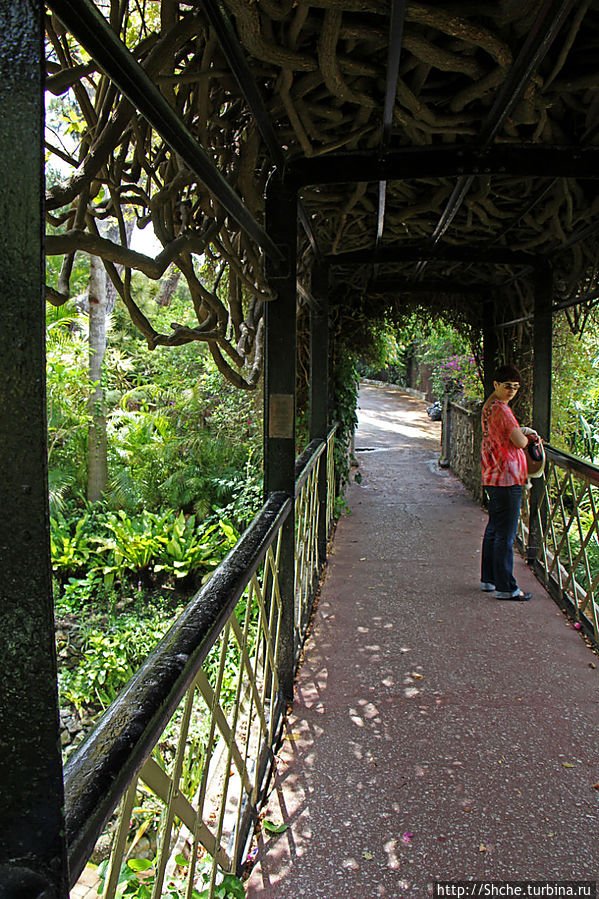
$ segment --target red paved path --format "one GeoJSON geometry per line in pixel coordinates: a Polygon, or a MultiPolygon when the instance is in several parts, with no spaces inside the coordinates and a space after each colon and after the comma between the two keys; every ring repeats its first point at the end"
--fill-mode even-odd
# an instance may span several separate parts
{"type": "Polygon", "coordinates": [[[502,603],[478,590],[480,543],[486,517],[451,474],[438,469],[440,425],[427,420],[424,403],[396,391],[368,386],[362,389],[356,443],[363,481],[350,487],[347,497],[352,512],[340,519],[314,626],[297,685],[296,698],[269,805],[269,819],[290,825],[281,836],[265,836],[247,889],[250,899],[429,897],[434,879],[560,880],[597,878],[599,855],[599,760],[597,752],[599,713],[599,662],[518,557],[515,568],[520,587],[535,592],[531,603],[502,603]]]}

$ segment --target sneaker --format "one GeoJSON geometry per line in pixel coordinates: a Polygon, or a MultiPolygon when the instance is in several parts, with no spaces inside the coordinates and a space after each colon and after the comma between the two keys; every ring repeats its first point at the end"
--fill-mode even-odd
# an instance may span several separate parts
{"type": "Polygon", "coordinates": [[[487,582],[482,582],[481,580],[480,589],[484,592],[491,592],[495,591],[495,585],[491,583],[487,582]]]}
{"type": "Polygon", "coordinates": [[[496,593],[495,596],[496,599],[504,601],[518,601],[523,602],[532,599],[532,593],[528,592],[524,592],[518,589],[515,593],[511,594],[500,594],[496,593]]]}

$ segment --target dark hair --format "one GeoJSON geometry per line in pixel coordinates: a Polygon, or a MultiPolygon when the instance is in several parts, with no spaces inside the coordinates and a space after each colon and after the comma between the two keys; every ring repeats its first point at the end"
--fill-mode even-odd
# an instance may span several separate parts
{"type": "Polygon", "coordinates": [[[520,371],[514,365],[502,365],[495,371],[494,380],[500,383],[508,381],[515,381],[521,384],[522,378],[520,371]]]}

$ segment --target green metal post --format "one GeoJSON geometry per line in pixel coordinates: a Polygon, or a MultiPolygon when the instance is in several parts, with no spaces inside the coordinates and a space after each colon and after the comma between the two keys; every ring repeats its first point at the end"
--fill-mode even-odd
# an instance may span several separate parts
{"type": "Polygon", "coordinates": [[[2,325],[0,332],[0,452],[2,460],[2,483],[0,509],[0,556],[3,562],[0,583],[0,795],[0,894],[4,897],[67,897],[67,884],[63,797],[49,535],[45,385],[45,312],[43,298],[43,4],[32,0],[14,0],[0,5],[0,257],[2,261],[2,325]]]}
{"type": "Polygon", "coordinates": [[[441,455],[439,459],[439,466],[444,469],[451,467],[451,437],[452,439],[451,402],[449,396],[445,395],[443,399],[442,420],[441,449],[441,455]]]}
{"type": "MultiPolygon", "coordinates": [[[[278,244],[285,258],[282,264],[269,260],[267,275],[277,296],[266,305],[264,397],[264,482],[265,498],[273,491],[281,491],[287,494],[294,504],[295,481],[296,324],[297,194],[275,177],[269,182],[266,200],[266,230],[278,244]]],[[[292,700],[296,652],[294,627],[295,617],[295,515],[293,510],[283,527],[280,555],[279,580],[283,609],[279,647],[279,681],[283,698],[288,702],[292,700]]]]}
{"type": "MultiPolygon", "coordinates": [[[[312,276],[312,295],[315,303],[310,312],[310,440],[319,440],[326,441],[329,428],[329,333],[328,312],[329,290],[329,267],[324,264],[315,266],[312,276]]],[[[327,537],[326,519],[327,497],[327,473],[326,454],[321,457],[318,485],[319,510],[318,547],[319,560],[322,565],[326,557],[327,537]]]]}
{"type": "MultiPolygon", "coordinates": [[[[533,347],[533,426],[545,441],[550,441],[551,423],[552,337],[553,273],[549,262],[537,266],[535,272],[535,291],[533,347]]],[[[530,500],[530,522],[527,558],[529,562],[533,562],[540,552],[542,540],[541,526],[538,519],[538,512],[542,502],[544,489],[544,478],[533,479],[530,500]]],[[[542,510],[542,514],[546,516],[546,510],[542,510]]]]}
{"type": "Polygon", "coordinates": [[[553,273],[549,263],[537,268],[535,282],[534,328],[533,341],[533,426],[546,441],[550,441],[551,419],[552,338],[553,273]]]}
{"type": "Polygon", "coordinates": [[[495,322],[495,305],[491,302],[486,302],[483,308],[483,351],[484,373],[484,393],[485,397],[489,396],[493,391],[494,372],[496,367],[498,348],[497,332],[495,322]]]}

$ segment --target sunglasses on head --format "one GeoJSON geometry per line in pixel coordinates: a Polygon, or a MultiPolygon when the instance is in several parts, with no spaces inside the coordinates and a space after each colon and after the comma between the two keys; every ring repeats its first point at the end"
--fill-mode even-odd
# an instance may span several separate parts
{"type": "Polygon", "coordinates": [[[520,384],[519,383],[507,382],[503,382],[502,385],[503,386],[508,389],[516,391],[520,388],[520,384]]]}

